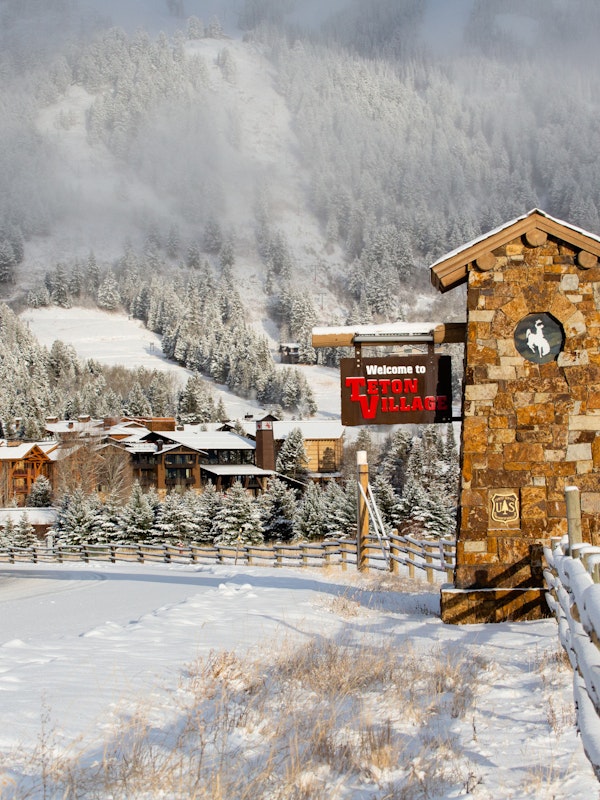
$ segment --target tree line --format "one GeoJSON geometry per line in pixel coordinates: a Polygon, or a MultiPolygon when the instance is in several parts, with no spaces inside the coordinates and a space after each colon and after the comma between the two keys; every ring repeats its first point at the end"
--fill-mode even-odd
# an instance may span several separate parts
{"type": "MultiPolygon", "coordinates": [[[[417,429],[401,429],[389,436],[382,446],[377,446],[366,428],[361,430],[355,442],[346,447],[344,479],[322,485],[309,481],[306,469],[308,461],[300,428],[292,429],[277,457],[276,476],[270,479],[265,493],[253,498],[238,482],[225,492],[218,492],[210,481],[201,493],[191,490],[180,493],[174,491],[161,497],[153,490],[144,492],[136,482],[127,493],[121,479],[100,492],[79,479],[71,484],[65,481],[59,497],[53,499],[59,512],[51,533],[58,544],[137,542],[155,543],[258,544],[264,541],[290,542],[356,536],[357,490],[353,456],[357,449],[366,449],[375,476],[372,485],[377,504],[388,530],[396,529],[415,536],[453,536],[455,531],[458,478],[458,462],[452,427],[430,425],[417,429]]],[[[23,542],[33,542],[33,531],[26,519],[15,526],[9,523],[0,534],[2,546],[26,546],[23,542]]],[[[27,502],[29,506],[48,505],[52,498],[52,488],[41,475],[34,484],[27,502]]]]}

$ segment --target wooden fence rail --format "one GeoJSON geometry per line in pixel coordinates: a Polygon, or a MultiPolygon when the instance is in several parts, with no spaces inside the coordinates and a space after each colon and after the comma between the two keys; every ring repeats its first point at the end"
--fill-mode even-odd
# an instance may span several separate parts
{"type": "MultiPolygon", "coordinates": [[[[216,563],[245,565],[323,567],[336,564],[345,569],[350,565],[356,566],[357,543],[353,538],[287,544],[277,543],[265,545],[229,545],[128,543],[37,546],[23,548],[13,547],[0,549],[0,563],[53,563],[101,561],[113,562],[207,564],[216,563]]],[[[393,533],[384,545],[374,536],[366,543],[368,566],[373,569],[399,571],[400,566],[407,568],[409,576],[414,577],[416,569],[422,571],[430,583],[436,583],[436,574],[443,574],[451,582],[455,555],[455,542],[448,540],[421,540],[393,533]]]]}
{"type": "Polygon", "coordinates": [[[546,598],[550,609],[557,620],[560,641],[568,656],[574,671],[574,697],[577,714],[577,725],[581,735],[583,747],[596,775],[600,780],[600,581],[600,548],[583,543],[569,543],[569,537],[551,539],[551,546],[543,548],[546,564],[544,572],[547,587],[546,598]]]}

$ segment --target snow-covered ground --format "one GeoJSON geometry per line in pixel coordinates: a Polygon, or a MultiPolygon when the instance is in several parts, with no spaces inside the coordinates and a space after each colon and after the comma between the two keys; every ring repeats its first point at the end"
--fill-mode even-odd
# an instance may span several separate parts
{"type": "MultiPolygon", "coordinates": [[[[455,747],[461,750],[456,781],[435,794],[401,795],[407,797],[503,799],[597,798],[598,786],[572,725],[571,677],[569,670],[557,668],[557,629],[554,621],[456,627],[443,625],[438,616],[438,590],[423,584],[397,586],[392,578],[373,579],[351,571],[223,566],[75,563],[0,565],[0,691],[2,714],[0,733],[0,795],[7,798],[29,753],[37,747],[50,764],[50,751],[93,762],[118,721],[145,707],[156,738],[172,723],[175,701],[191,662],[216,650],[234,651],[244,659],[260,652],[269,664],[291,641],[307,647],[313,642],[340,639],[362,645],[369,641],[383,643],[399,654],[413,648],[424,667],[441,652],[482,661],[473,706],[465,718],[446,718],[455,747]]],[[[384,798],[376,779],[351,784],[325,776],[327,798],[384,798]]],[[[239,750],[258,748],[258,730],[238,724],[239,750]]],[[[401,720],[407,709],[380,708],[381,713],[401,720]]],[[[378,776],[382,779],[404,765],[390,764],[378,776]]],[[[407,720],[406,737],[416,736],[407,720]]]]}

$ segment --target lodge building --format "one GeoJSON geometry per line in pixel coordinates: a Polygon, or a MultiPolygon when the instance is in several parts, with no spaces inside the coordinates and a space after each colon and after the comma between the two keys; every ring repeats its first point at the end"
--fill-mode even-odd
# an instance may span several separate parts
{"type": "Polygon", "coordinates": [[[51,440],[31,443],[0,441],[0,507],[12,504],[23,506],[35,480],[40,475],[47,476],[55,490],[67,479],[83,485],[86,469],[95,485],[86,485],[87,490],[110,491],[105,483],[103,463],[120,459],[130,472],[130,480],[139,482],[144,490],[152,488],[161,493],[199,489],[211,481],[219,491],[225,491],[237,482],[254,495],[264,492],[269,478],[276,474],[276,462],[278,451],[293,428],[300,427],[304,437],[308,458],[308,479],[315,481],[337,479],[341,474],[343,447],[343,427],[337,422],[280,421],[268,415],[257,419],[247,418],[240,422],[244,435],[235,432],[233,423],[206,425],[177,425],[175,418],[107,418],[100,420],[84,416],[74,420],[62,420],[52,417],[47,420],[46,431],[51,440]],[[96,470],[90,469],[93,460],[96,470]]]}

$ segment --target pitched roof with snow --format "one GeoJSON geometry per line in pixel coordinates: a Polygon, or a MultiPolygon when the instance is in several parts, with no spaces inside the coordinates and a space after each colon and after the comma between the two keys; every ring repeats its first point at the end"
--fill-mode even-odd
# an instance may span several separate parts
{"type": "Polygon", "coordinates": [[[5,443],[0,445],[0,461],[13,461],[25,458],[32,450],[36,448],[40,450],[49,457],[52,452],[57,448],[58,444],[56,441],[43,443],[31,442],[22,443],[14,446],[5,443]]]}
{"type": "Polygon", "coordinates": [[[165,440],[176,442],[194,449],[209,450],[254,450],[256,446],[254,442],[233,432],[225,431],[203,430],[188,430],[179,431],[155,431],[154,433],[165,440]]]}
{"type": "Polygon", "coordinates": [[[294,428],[300,428],[302,435],[305,440],[323,440],[338,439],[342,437],[344,432],[344,426],[339,421],[321,420],[298,421],[296,420],[273,422],[273,430],[275,440],[282,440],[286,438],[294,428]]]}
{"type": "Polygon", "coordinates": [[[536,207],[527,213],[508,222],[478,237],[446,254],[431,265],[431,281],[439,291],[444,292],[456,287],[467,279],[467,265],[478,258],[524,234],[535,229],[540,230],[600,257],[600,237],[552,216],[536,207]]]}

